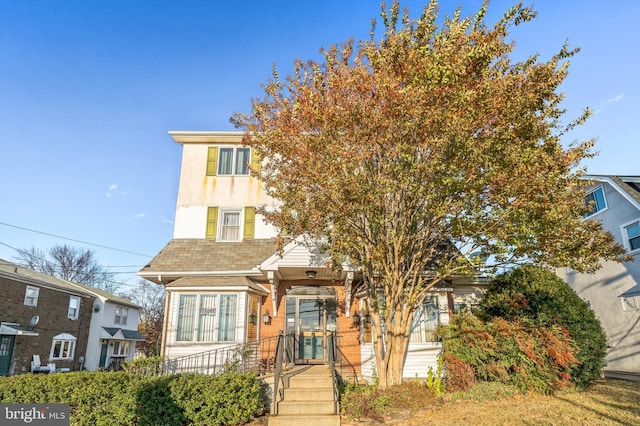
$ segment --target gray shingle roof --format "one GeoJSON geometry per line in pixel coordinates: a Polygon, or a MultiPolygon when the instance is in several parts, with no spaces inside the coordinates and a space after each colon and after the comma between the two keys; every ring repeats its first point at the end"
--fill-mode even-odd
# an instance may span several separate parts
{"type": "Polygon", "coordinates": [[[144,276],[152,276],[158,273],[176,272],[233,271],[248,271],[253,269],[259,264],[277,251],[278,247],[275,239],[244,240],[240,242],[220,242],[210,239],[173,239],[144,267],[140,270],[139,275],[144,276]]]}
{"type": "Polygon", "coordinates": [[[0,273],[17,281],[27,282],[36,285],[41,285],[46,286],[60,290],[70,292],[81,295],[90,296],[94,295],[76,284],[66,280],[32,270],[21,266],[15,263],[0,259],[0,273]]]}
{"type": "Polygon", "coordinates": [[[618,176],[608,176],[617,184],[633,198],[640,204],[640,190],[635,183],[629,183],[625,182],[624,177],[618,176]]]}

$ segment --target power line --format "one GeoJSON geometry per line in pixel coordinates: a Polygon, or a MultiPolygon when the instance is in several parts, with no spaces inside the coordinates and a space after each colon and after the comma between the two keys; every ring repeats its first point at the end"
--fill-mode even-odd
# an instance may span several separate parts
{"type": "Polygon", "coordinates": [[[6,226],[31,232],[63,239],[93,246],[111,250],[150,258],[153,256],[129,251],[98,244],[88,242],[70,238],[57,235],[45,232],[35,230],[27,228],[0,222],[0,225],[6,226]]]}

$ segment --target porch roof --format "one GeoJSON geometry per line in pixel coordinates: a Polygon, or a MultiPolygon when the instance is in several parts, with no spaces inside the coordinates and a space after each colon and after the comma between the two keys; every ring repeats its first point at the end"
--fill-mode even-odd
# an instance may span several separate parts
{"type": "Polygon", "coordinates": [[[12,324],[2,323],[0,326],[0,335],[4,335],[27,336],[39,336],[39,333],[32,331],[30,327],[21,326],[17,324],[12,324]]]}
{"type": "Polygon", "coordinates": [[[259,272],[257,266],[279,250],[275,239],[264,239],[246,240],[235,242],[220,242],[210,239],[173,239],[145,266],[137,274],[156,282],[157,275],[171,275],[180,277],[180,273],[196,272],[253,271],[259,272]]]}
{"type": "Polygon", "coordinates": [[[234,287],[244,287],[261,293],[266,295],[270,292],[263,286],[244,276],[188,276],[176,280],[167,285],[167,287],[213,287],[217,288],[234,287]]]}
{"type": "Polygon", "coordinates": [[[144,336],[136,330],[129,330],[118,328],[106,327],[102,327],[104,331],[109,335],[102,338],[110,339],[110,338],[114,339],[118,339],[140,341],[144,341],[146,340],[144,336]]]}

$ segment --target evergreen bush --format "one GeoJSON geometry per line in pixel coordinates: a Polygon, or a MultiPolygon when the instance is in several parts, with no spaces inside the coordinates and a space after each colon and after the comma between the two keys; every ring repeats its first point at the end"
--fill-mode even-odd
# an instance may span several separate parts
{"type": "Polygon", "coordinates": [[[497,277],[493,280],[481,305],[478,315],[485,320],[495,317],[500,317],[510,321],[521,319],[531,321],[535,326],[548,328],[558,326],[566,329],[577,348],[577,362],[570,370],[571,381],[578,389],[584,389],[601,377],[606,353],[606,336],[599,321],[587,302],[580,298],[570,286],[552,272],[543,268],[529,265],[520,267],[497,277]]]}

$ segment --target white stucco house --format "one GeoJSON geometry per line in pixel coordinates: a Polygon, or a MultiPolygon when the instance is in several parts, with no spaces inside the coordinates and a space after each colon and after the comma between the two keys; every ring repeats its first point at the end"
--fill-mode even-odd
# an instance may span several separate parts
{"type": "MultiPolygon", "coordinates": [[[[341,353],[360,378],[371,379],[373,370],[371,332],[360,291],[361,275],[357,269],[345,268],[340,274],[332,271],[323,255],[296,240],[288,241],[280,252],[276,243],[277,231],[255,209],[259,206],[278,206],[277,201],[270,199],[258,179],[250,175],[248,165],[259,168],[259,162],[251,148],[242,145],[243,132],[211,131],[171,131],[168,135],[182,146],[182,159],[176,208],[173,237],[166,245],[137,275],[166,287],[166,307],[162,341],[162,355],[170,359],[273,337],[283,332],[296,364],[326,363],[327,336],[335,336],[341,353]]],[[[437,368],[436,361],[442,346],[432,333],[437,325],[448,321],[449,316],[458,306],[477,304],[488,283],[481,278],[451,279],[435,289],[415,317],[404,375],[408,378],[426,377],[430,367],[437,368]]]]}

